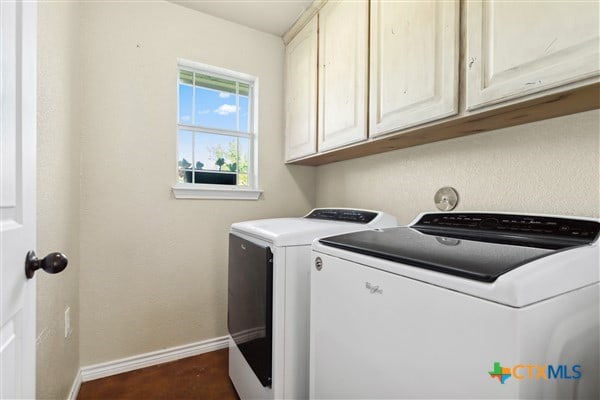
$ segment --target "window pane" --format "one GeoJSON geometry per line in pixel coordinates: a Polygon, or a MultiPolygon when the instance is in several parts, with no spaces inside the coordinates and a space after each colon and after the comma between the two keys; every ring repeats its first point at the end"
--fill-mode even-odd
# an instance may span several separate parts
{"type": "Polygon", "coordinates": [[[249,96],[250,88],[248,84],[240,83],[239,84],[239,95],[248,97],[249,96]]]}
{"type": "Polygon", "coordinates": [[[209,89],[212,89],[218,92],[223,92],[232,94],[236,94],[236,82],[232,80],[228,80],[214,77],[197,73],[195,75],[195,86],[202,87],[209,89]]]}
{"type": "Polygon", "coordinates": [[[193,145],[192,138],[193,133],[189,131],[184,131],[180,130],[178,134],[178,170],[179,174],[178,181],[181,182],[192,182],[192,165],[193,161],[192,150],[193,145]]]}
{"type": "Polygon", "coordinates": [[[194,154],[197,161],[197,167],[201,166],[195,174],[195,183],[224,184],[231,185],[235,185],[237,180],[238,160],[237,141],[236,137],[206,133],[195,133],[195,145],[194,154]]]}
{"type": "Polygon", "coordinates": [[[239,95],[239,111],[238,115],[239,121],[239,131],[244,132],[249,132],[249,118],[248,101],[248,97],[239,95]]]}
{"type": "Polygon", "coordinates": [[[238,169],[239,173],[238,178],[238,185],[243,186],[248,186],[248,177],[250,157],[250,139],[246,138],[238,138],[238,169]]]}
{"type": "Polygon", "coordinates": [[[227,130],[236,130],[236,120],[237,110],[235,102],[235,96],[227,92],[219,91],[212,89],[201,88],[195,87],[196,125],[212,128],[227,130]]]}
{"type": "Polygon", "coordinates": [[[239,174],[238,177],[238,186],[248,186],[248,174],[239,174]]]}
{"type": "Polygon", "coordinates": [[[180,70],[179,78],[179,82],[182,83],[193,85],[193,73],[188,71],[180,70]]]}
{"type": "Polygon", "coordinates": [[[192,125],[192,88],[193,87],[181,84],[179,86],[179,123],[181,124],[192,125]]]}
{"type": "Polygon", "coordinates": [[[195,148],[195,159],[203,163],[203,169],[207,170],[236,171],[236,167],[231,167],[232,164],[237,162],[237,147],[236,142],[237,138],[235,137],[205,133],[196,133],[195,148]]]}
{"type": "Polygon", "coordinates": [[[250,150],[250,139],[246,138],[238,138],[239,144],[239,151],[238,155],[240,168],[239,169],[240,173],[248,173],[249,160],[250,150]]]}

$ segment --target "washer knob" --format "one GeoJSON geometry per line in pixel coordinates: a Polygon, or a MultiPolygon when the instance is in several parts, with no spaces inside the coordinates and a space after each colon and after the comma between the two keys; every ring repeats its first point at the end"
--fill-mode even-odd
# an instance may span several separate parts
{"type": "Polygon", "coordinates": [[[458,202],[458,194],[454,188],[450,187],[443,187],[436,192],[434,197],[434,201],[438,210],[443,211],[449,211],[453,210],[456,206],[458,202]]]}

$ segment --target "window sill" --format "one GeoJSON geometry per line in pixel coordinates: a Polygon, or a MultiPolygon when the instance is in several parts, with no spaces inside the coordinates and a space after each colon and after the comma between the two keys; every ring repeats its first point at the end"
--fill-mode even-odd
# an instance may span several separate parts
{"type": "Polygon", "coordinates": [[[171,188],[176,199],[200,199],[223,200],[258,200],[263,191],[256,189],[246,189],[234,187],[222,187],[219,185],[193,185],[177,184],[171,188]]]}

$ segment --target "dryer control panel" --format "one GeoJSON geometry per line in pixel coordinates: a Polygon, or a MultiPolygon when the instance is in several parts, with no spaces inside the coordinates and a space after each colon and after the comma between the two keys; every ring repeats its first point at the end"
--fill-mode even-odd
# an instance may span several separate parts
{"type": "Polygon", "coordinates": [[[379,213],[371,211],[352,209],[344,209],[322,208],[313,210],[304,218],[334,221],[350,222],[367,224],[374,220],[379,213]]]}

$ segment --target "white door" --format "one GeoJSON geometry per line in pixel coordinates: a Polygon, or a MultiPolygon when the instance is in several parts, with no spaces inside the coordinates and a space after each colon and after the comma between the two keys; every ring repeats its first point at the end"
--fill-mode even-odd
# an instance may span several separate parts
{"type": "Polygon", "coordinates": [[[24,268],[26,253],[35,247],[36,109],[36,35],[37,6],[34,2],[14,1],[0,1],[1,61],[0,85],[1,89],[1,136],[0,251],[1,255],[0,266],[1,304],[0,327],[0,399],[27,398],[35,398],[35,279],[26,279],[24,268]]]}
{"type": "Polygon", "coordinates": [[[456,114],[458,109],[459,1],[386,1],[372,0],[371,4],[370,45],[370,101],[369,106],[370,136],[375,137],[456,114]]]}
{"type": "Polygon", "coordinates": [[[319,107],[318,118],[318,150],[323,151],[367,139],[367,91],[368,69],[368,1],[356,1],[354,2],[328,2],[319,13],[319,50],[318,103],[319,107]]]}
{"type": "Polygon", "coordinates": [[[285,96],[286,100],[285,107],[286,161],[313,154],[317,151],[316,141],[317,111],[317,17],[314,17],[286,47],[286,75],[285,96]]]}
{"type": "Polygon", "coordinates": [[[597,76],[600,71],[600,37],[599,14],[600,3],[596,1],[491,1],[473,0],[466,2],[466,24],[467,109],[471,110],[597,76]]]}

